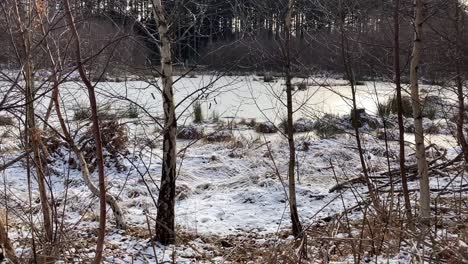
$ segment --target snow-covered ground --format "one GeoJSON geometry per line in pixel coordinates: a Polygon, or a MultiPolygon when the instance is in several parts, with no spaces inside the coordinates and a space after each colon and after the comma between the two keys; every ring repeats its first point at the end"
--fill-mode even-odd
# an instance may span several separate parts
{"type": "MultiPolygon", "coordinates": [[[[244,138],[222,143],[197,143],[179,155],[180,172],[177,183],[179,192],[176,207],[176,220],[179,230],[201,236],[215,235],[219,236],[255,234],[275,237],[278,232],[290,229],[289,211],[287,204],[287,179],[287,142],[279,136],[270,136],[268,145],[262,140],[249,140],[244,138]],[[279,174],[274,173],[277,167],[279,174]]],[[[351,191],[329,193],[329,189],[340,182],[359,176],[361,169],[352,135],[343,135],[335,139],[321,139],[301,133],[298,137],[298,174],[297,196],[299,213],[305,226],[343,211],[343,201],[347,209],[365,198],[366,187],[360,185],[360,197],[351,191]],[[308,149],[300,149],[304,142],[308,142],[308,149]]],[[[151,149],[142,145],[143,140],[137,138],[130,147],[131,153],[123,163],[128,168],[122,172],[111,166],[107,170],[109,191],[118,197],[130,227],[147,230],[148,219],[154,219],[156,210],[152,196],[157,200],[161,152],[159,142],[151,149]]],[[[85,233],[97,229],[98,204],[82,181],[80,171],[68,167],[68,152],[50,164],[52,174],[48,179],[60,212],[66,204],[63,216],[67,227],[85,233]]],[[[108,250],[119,247],[122,255],[108,263],[124,263],[132,257],[143,262],[145,258],[151,259],[154,254],[149,239],[141,239],[115,229],[111,224],[108,238],[108,250]]],[[[18,163],[3,173],[8,206],[13,219],[21,218],[20,211],[28,201],[28,187],[24,163],[18,163]]],[[[366,135],[364,141],[367,162],[372,176],[388,170],[384,143],[366,135]]],[[[445,187],[451,179],[442,177],[431,183],[435,189],[445,187]]],[[[40,211],[36,186],[33,181],[33,210],[40,211]]],[[[8,160],[16,156],[17,152],[3,154],[1,159],[8,160]]],[[[456,156],[456,148],[448,151],[447,160],[456,156]]],[[[177,247],[178,256],[182,259],[184,254],[191,255],[177,247]]],[[[391,153],[395,155],[397,143],[390,143],[391,153]]],[[[391,166],[396,168],[397,160],[391,159],[391,166]]],[[[417,188],[417,181],[413,181],[409,188],[417,188]]],[[[17,239],[28,235],[18,231],[17,239]]],[[[179,141],[181,148],[190,142],[179,141]]],[[[163,248],[157,248],[162,259],[163,248]]],[[[109,211],[110,223],[114,222],[112,215],[109,211]]],[[[414,157],[410,157],[408,163],[414,163],[414,157]]],[[[166,257],[170,257],[171,248],[167,251],[166,257]]]]}
{"type": "MultiPolygon", "coordinates": [[[[179,172],[177,182],[176,222],[179,230],[196,237],[190,243],[173,248],[156,247],[158,259],[170,261],[174,250],[177,261],[189,263],[202,251],[213,255],[215,261],[221,261],[201,238],[212,236],[265,236],[264,242],[278,238],[280,233],[290,228],[287,194],[287,169],[288,143],[280,134],[263,135],[242,127],[234,130],[235,139],[217,144],[201,141],[194,144],[187,140],[178,140],[179,149],[190,145],[188,149],[179,153],[179,172]]],[[[130,119],[127,124],[129,135],[128,154],[119,158],[126,169],[120,170],[110,163],[106,173],[110,192],[117,197],[129,226],[127,231],[118,230],[114,227],[112,212],[108,213],[110,221],[106,249],[107,263],[154,263],[154,254],[148,231],[148,221],[153,228],[156,209],[154,202],[157,198],[161,166],[161,141],[154,132],[156,126],[143,120],[134,124],[130,119]],[[150,148],[147,143],[148,139],[155,139],[150,148]]],[[[353,135],[345,133],[330,139],[320,139],[313,133],[296,134],[298,169],[297,196],[299,215],[304,226],[309,226],[318,221],[352,207],[366,198],[367,188],[362,184],[356,186],[358,193],[349,190],[329,192],[338,182],[343,182],[360,176],[362,170],[353,135]]],[[[283,82],[264,83],[257,77],[223,77],[215,82],[202,102],[206,117],[217,111],[223,117],[254,118],[258,120],[270,119],[277,123],[283,116],[282,104],[274,98],[283,96],[283,82]]],[[[64,147],[50,158],[48,182],[56,203],[59,222],[64,221],[66,230],[73,230],[71,240],[91,240],[97,229],[98,203],[84,184],[79,170],[70,166],[69,158],[74,156],[64,147]]],[[[27,213],[33,212],[35,223],[40,222],[40,208],[36,184],[32,178],[32,209],[25,209],[29,203],[28,184],[25,162],[18,162],[3,172],[2,200],[15,226],[12,236],[19,255],[29,250],[22,242],[31,235],[27,231],[27,213]]],[[[306,91],[297,91],[296,104],[307,106],[297,113],[297,117],[308,116],[322,112],[349,114],[349,100],[343,100],[342,95],[349,97],[350,91],[343,81],[321,78],[308,81],[312,86],[306,91]],[[329,83],[331,87],[320,87],[329,83]]],[[[113,108],[124,108],[128,103],[127,99],[136,102],[157,116],[162,105],[155,87],[140,81],[117,83],[103,83],[98,86],[101,102],[109,102],[113,108]]],[[[388,169],[386,144],[371,134],[363,133],[364,154],[371,176],[379,176],[388,169]]],[[[359,105],[371,113],[375,111],[377,98],[388,98],[392,92],[392,84],[367,82],[365,86],[358,86],[359,105]]],[[[21,154],[17,130],[2,126],[0,145],[1,162],[7,162],[21,154]],[[10,130],[7,136],[5,129],[10,130]]],[[[62,93],[71,121],[75,106],[86,104],[85,90],[75,83],[66,83],[62,93]]],[[[176,84],[178,100],[215,80],[213,76],[180,79],[176,84]]],[[[450,135],[434,135],[427,140],[447,147],[447,154],[439,163],[455,158],[459,151],[450,135]]],[[[460,179],[440,176],[432,180],[431,187],[438,189],[460,183],[460,179]]],[[[80,245],[81,250],[73,261],[85,261],[93,256],[93,244],[80,245]]],[[[389,142],[390,168],[398,168],[397,142],[389,142]]],[[[407,164],[412,164],[416,161],[409,146],[407,164]]],[[[418,182],[412,181],[409,188],[417,188],[418,182]]],[[[188,102],[182,102],[179,113],[187,106],[188,102]]],[[[44,109],[48,101],[44,98],[40,103],[44,109]]],[[[71,122],[73,129],[82,123],[71,122]]],[[[205,124],[207,129],[214,129],[212,124],[205,124]]],[[[409,133],[406,138],[411,142],[413,137],[409,133]]],[[[191,108],[185,114],[189,120],[191,108]]],[[[375,184],[386,184],[384,180],[375,184]]]]}

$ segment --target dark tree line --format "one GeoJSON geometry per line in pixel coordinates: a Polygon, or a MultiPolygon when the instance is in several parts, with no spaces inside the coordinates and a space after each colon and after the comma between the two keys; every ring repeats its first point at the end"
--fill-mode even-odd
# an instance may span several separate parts
{"type": "MultiPolygon", "coordinates": [[[[171,31],[174,65],[201,64],[216,70],[236,62],[236,71],[282,71],[282,62],[278,61],[276,56],[265,56],[265,54],[278,54],[278,47],[273,41],[280,39],[284,31],[283,17],[287,1],[253,0],[185,0],[181,1],[163,1],[171,22],[169,29],[171,31]]],[[[340,35],[339,24],[344,23],[348,35],[357,77],[360,78],[379,75],[391,78],[393,61],[393,21],[392,23],[394,1],[386,0],[333,0],[329,1],[309,0],[299,0],[292,15],[291,44],[293,59],[293,72],[343,72],[341,61],[337,58],[340,35]]],[[[139,42],[124,52],[117,52],[128,56],[120,60],[134,65],[149,64],[159,64],[159,52],[153,36],[158,34],[150,0],[83,0],[71,2],[79,21],[88,21],[77,28],[90,45],[99,46],[99,29],[105,33],[120,30],[133,36],[139,42]]],[[[445,25],[453,25],[455,0],[434,0],[428,2],[424,7],[427,14],[427,22],[425,50],[421,66],[421,73],[425,79],[435,81],[441,78],[451,67],[455,53],[446,52],[448,48],[453,49],[453,32],[445,25]]],[[[402,1],[400,11],[401,58],[403,66],[407,69],[411,50],[411,41],[413,32],[414,8],[412,1],[402,1]]],[[[464,44],[456,55],[461,65],[467,65],[468,48],[464,44]]],[[[7,63],[9,58],[0,51],[0,63],[7,63]]],[[[468,38],[467,32],[463,32],[457,37],[465,42],[468,38]]],[[[8,35],[0,26],[0,35],[8,35]]],[[[467,66],[461,66],[461,72],[467,72],[467,66]]],[[[463,21],[460,28],[466,27],[467,22],[463,21]]],[[[57,9],[64,8],[57,4],[57,9]]]]}

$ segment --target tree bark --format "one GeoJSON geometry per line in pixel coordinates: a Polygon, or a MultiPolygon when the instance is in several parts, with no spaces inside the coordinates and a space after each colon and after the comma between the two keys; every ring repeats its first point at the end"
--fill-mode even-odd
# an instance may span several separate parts
{"type": "MultiPolygon", "coordinates": [[[[92,182],[87,163],[82,153],[74,141],[69,131],[61,111],[59,97],[60,93],[59,88],[59,77],[56,73],[61,71],[61,65],[60,60],[55,62],[55,60],[47,40],[45,38],[45,47],[51,64],[53,69],[52,79],[54,84],[51,101],[51,110],[54,108],[65,139],[69,145],[72,151],[73,151],[80,161],[80,166],[83,180],[92,194],[98,197],[100,193],[98,187],[92,182]]],[[[114,196],[106,192],[106,202],[112,209],[115,219],[117,228],[122,229],[126,229],[126,224],[123,213],[114,196]]],[[[42,25],[42,29],[44,36],[46,32],[42,25]]]]}
{"type": "Polygon", "coordinates": [[[162,171],[160,188],[160,192],[158,198],[157,211],[156,234],[155,239],[162,244],[166,245],[175,243],[175,198],[176,176],[176,134],[177,124],[173,90],[171,41],[168,30],[168,22],[166,18],[164,7],[161,0],[152,0],[154,14],[158,27],[158,31],[161,43],[159,47],[161,59],[161,76],[163,88],[162,92],[164,113],[165,123],[163,133],[163,154],[162,171]]]}
{"type": "Polygon", "coordinates": [[[395,76],[396,92],[396,96],[398,108],[397,112],[398,116],[399,138],[399,156],[400,173],[401,179],[404,198],[405,208],[407,214],[407,218],[411,223],[412,219],[412,216],[410,199],[408,189],[405,161],[406,159],[405,154],[404,125],[402,103],[401,71],[400,64],[400,25],[399,21],[400,17],[399,13],[400,11],[400,0],[395,0],[394,15],[394,68],[395,76]]]}
{"type": "Polygon", "coordinates": [[[422,110],[419,92],[418,77],[418,72],[421,58],[422,50],[423,20],[423,0],[415,0],[415,20],[414,25],[415,31],[414,38],[414,42],[410,67],[410,78],[411,92],[413,115],[414,119],[415,133],[416,154],[418,169],[418,174],[420,181],[420,221],[426,224],[430,222],[430,195],[428,171],[428,167],[425,150],[424,135],[422,121],[422,110]]]}
{"type": "Polygon", "coordinates": [[[352,125],[354,129],[356,142],[360,159],[361,166],[363,171],[365,181],[369,191],[369,195],[371,199],[373,205],[377,212],[382,213],[381,216],[387,215],[383,213],[384,208],[382,208],[379,196],[373,183],[369,176],[369,175],[362,147],[360,133],[358,123],[359,116],[358,115],[356,98],[355,75],[353,71],[352,61],[350,55],[348,41],[345,30],[344,25],[344,16],[340,24],[341,38],[341,53],[343,61],[344,70],[351,87],[352,97],[352,125]]]}
{"type": "MultiPolygon", "coordinates": [[[[26,112],[28,143],[33,152],[33,157],[35,169],[36,169],[39,193],[43,216],[44,226],[45,240],[52,243],[53,237],[53,231],[52,216],[47,194],[45,176],[40,149],[39,149],[42,144],[41,139],[41,131],[37,128],[35,118],[34,95],[33,58],[31,48],[33,44],[32,41],[32,24],[26,29],[24,23],[21,19],[19,2],[15,0],[14,14],[15,12],[17,26],[20,32],[23,47],[24,57],[24,67],[25,89],[26,112]]],[[[32,4],[28,3],[26,10],[28,18],[32,19],[32,4]]]]}
{"type": "Polygon", "coordinates": [[[290,54],[291,44],[291,37],[292,15],[294,3],[294,0],[289,0],[284,23],[285,40],[286,70],[285,74],[286,82],[287,108],[287,135],[289,147],[288,181],[289,189],[289,199],[290,214],[292,225],[292,232],[295,237],[299,238],[303,236],[303,229],[299,217],[297,208],[296,193],[295,167],[296,165],[296,153],[294,136],[293,115],[293,104],[292,95],[293,91],[291,71],[291,58],[290,54]]]}
{"type": "Polygon", "coordinates": [[[64,4],[67,22],[69,28],[74,38],[75,50],[75,58],[80,77],[87,88],[92,116],[93,130],[96,147],[96,158],[98,167],[99,189],[100,214],[99,219],[99,230],[94,263],[98,264],[101,263],[104,246],[104,241],[106,230],[106,184],[102,142],[101,137],[101,132],[99,124],[97,102],[94,87],[86,75],[85,67],[82,62],[80,41],[77,29],[70,9],[69,0],[64,0],[64,4]]]}
{"type": "Polygon", "coordinates": [[[463,63],[463,53],[462,49],[463,45],[462,41],[463,39],[463,32],[464,12],[461,7],[458,1],[456,1],[455,6],[455,19],[454,23],[455,33],[455,47],[456,55],[455,62],[457,94],[458,104],[457,136],[458,140],[463,152],[464,156],[465,163],[468,163],[468,143],[465,137],[464,129],[465,109],[465,98],[463,86],[464,79],[462,75],[461,67],[463,63]]]}

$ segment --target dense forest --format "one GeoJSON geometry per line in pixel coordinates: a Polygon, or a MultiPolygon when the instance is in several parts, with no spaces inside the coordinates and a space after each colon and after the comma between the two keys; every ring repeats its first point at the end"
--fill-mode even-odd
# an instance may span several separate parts
{"type": "MultiPolygon", "coordinates": [[[[171,38],[175,65],[201,65],[214,70],[226,69],[241,72],[281,71],[281,59],[274,55],[279,50],[274,40],[281,40],[284,31],[283,18],[288,1],[189,1],[168,1],[164,6],[171,20],[171,38]]],[[[345,31],[356,67],[357,75],[362,78],[392,76],[393,8],[393,1],[297,1],[292,17],[292,49],[294,72],[308,74],[326,71],[331,72],[343,72],[342,64],[339,58],[340,34],[345,31]]],[[[154,39],[158,34],[151,1],[75,1],[70,3],[76,12],[76,16],[81,22],[78,26],[87,48],[96,52],[118,35],[129,37],[118,41],[127,43],[124,47],[118,47],[120,55],[114,55],[113,60],[121,61],[136,67],[159,63],[159,51],[154,39]]],[[[457,21],[456,12],[457,1],[436,0],[425,3],[426,21],[424,54],[421,65],[423,77],[428,81],[439,82],[454,70],[451,63],[458,55],[446,51],[456,45],[457,37],[464,43],[468,37],[466,31],[455,32],[454,23],[460,23],[460,28],[467,27],[465,19],[457,21]]],[[[403,65],[408,65],[412,47],[413,21],[414,5],[412,1],[403,1],[400,10],[401,57],[403,65]]],[[[0,63],[7,64],[15,63],[7,25],[12,22],[5,22],[0,30],[5,48],[0,55],[0,63]]],[[[46,29],[51,34],[61,35],[65,30],[62,17],[55,15],[46,29]]],[[[60,12],[61,3],[49,2],[50,13],[60,12]]],[[[467,54],[466,45],[460,45],[460,54],[467,54]]],[[[462,64],[466,66],[466,58],[462,58],[462,64]]]]}
{"type": "Polygon", "coordinates": [[[468,263],[468,127],[467,87],[468,69],[468,2],[458,0],[7,0],[0,0],[0,262],[11,263],[468,263]]]}

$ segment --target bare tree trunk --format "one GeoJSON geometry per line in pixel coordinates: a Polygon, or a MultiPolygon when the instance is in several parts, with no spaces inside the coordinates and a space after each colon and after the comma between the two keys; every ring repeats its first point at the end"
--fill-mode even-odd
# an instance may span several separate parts
{"type": "MultiPolygon", "coordinates": [[[[41,131],[37,128],[35,120],[34,97],[33,61],[31,50],[32,45],[32,28],[25,28],[25,24],[21,19],[19,2],[15,1],[15,5],[14,10],[17,24],[22,40],[24,55],[24,65],[25,91],[26,111],[27,127],[28,143],[33,152],[34,159],[34,165],[36,169],[38,185],[43,216],[45,236],[46,241],[52,242],[53,238],[53,228],[51,211],[48,199],[45,180],[45,174],[40,151],[41,141],[41,131]]],[[[32,4],[28,3],[26,9],[28,19],[32,19],[32,4]]]]}
{"type": "Polygon", "coordinates": [[[292,15],[294,3],[294,0],[289,0],[284,23],[285,23],[284,31],[285,33],[285,43],[286,65],[286,84],[287,106],[287,135],[289,147],[288,181],[289,189],[289,203],[292,226],[292,232],[295,237],[298,238],[303,236],[303,229],[299,217],[297,208],[296,193],[295,168],[296,164],[296,153],[294,136],[293,117],[293,103],[292,99],[293,87],[291,81],[292,78],[291,73],[291,58],[290,54],[291,44],[291,37],[292,15]]]}
{"type": "Polygon", "coordinates": [[[400,11],[400,0],[395,0],[394,15],[394,68],[395,76],[396,92],[396,96],[398,107],[398,116],[399,138],[399,156],[400,173],[401,179],[404,198],[405,207],[408,219],[411,223],[412,219],[411,205],[408,188],[405,161],[406,160],[405,153],[404,131],[404,127],[402,103],[402,96],[400,59],[400,25],[399,21],[400,17],[399,13],[400,11]]]}
{"type": "Polygon", "coordinates": [[[457,134],[458,140],[462,148],[464,156],[465,162],[468,163],[468,143],[465,137],[464,129],[465,109],[465,98],[463,89],[463,85],[464,79],[462,76],[461,66],[463,63],[463,54],[462,49],[463,45],[462,41],[463,37],[463,30],[459,27],[463,28],[464,16],[464,12],[461,8],[460,3],[457,1],[455,4],[455,22],[454,20],[455,28],[456,39],[455,46],[456,56],[455,60],[456,76],[456,80],[458,103],[458,111],[457,130],[457,134]]]}
{"type": "MultiPolygon", "coordinates": [[[[91,178],[87,163],[80,149],[76,145],[69,131],[61,111],[59,97],[60,92],[59,89],[59,77],[56,72],[60,72],[61,66],[60,60],[56,61],[55,60],[48,42],[45,38],[45,47],[51,63],[53,67],[53,73],[52,78],[54,82],[54,88],[52,93],[51,104],[53,105],[48,107],[55,108],[55,111],[65,138],[71,149],[80,160],[80,166],[83,179],[88,188],[91,192],[95,196],[99,197],[100,193],[98,187],[96,187],[91,178]]],[[[111,208],[113,212],[115,219],[116,223],[116,227],[120,229],[126,229],[126,225],[123,213],[118,204],[115,198],[110,194],[106,192],[106,202],[111,208]]],[[[42,25],[42,30],[45,37],[45,30],[42,25]]]]}
{"type": "Polygon", "coordinates": [[[175,198],[176,176],[176,134],[177,124],[173,91],[172,64],[171,44],[168,29],[168,22],[166,18],[164,7],[161,0],[152,0],[154,13],[158,27],[159,36],[160,38],[161,74],[163,89],[162,93],[165,122],[163,134],[163,154],[162,171],[160,189],[157,205],[156,240],[161,243],[167,245],[175,242],[175,198]]]}
{"type": "Polygon", "coordinates": [[[97,102],[94,87],[86,75],[86,71],[82,62],[80,40],[70,8],[69,0],[64,0],[67,23],[70,30],[73,35],[75,47],[75,59],[77,63],[80,76],[83,82],[87,88],[92,116],[93,130],[96,147],[96,156],[98,168],[99,186],[100,215],[99,220],[99,230],[96,249],[96,253],[94,261],[97,264],[101,263],[104,246],[104,241],[106,230],[106,184],[102,142],[101,137],[101,132],[99,124],[97,102]]]}
{"type": "Polygon", "coordinates": [[[4,220],[5,215],[1,214],[0,215],[0,244],[3,251],[4,256],[6,256],[9,260],[9,262],[15,264],[19,264],[20,262],[13,247],[10,239],[9,239],[5,221],[4,220]]]}
{"type": "Polygon", "coordinates": [[[381,211],[385,209],[382,208],[378,194],[374,185],[369,176],[364,154],[362,147],[361,140],[358,123],[359,116],[358,115],[356,99],[356,91],[355,82],[356,82],[353,70],[352,63],[349,53],[349,48],[348,41],[345,30],[344,25],[344,19],[340,22],[341,40],[341,53],[346,76],[350,83],[352,94],[352,125],[354,129],[356,142],[359,154],[361,166],[363,171],[365,181],[369,191],[369,195],[371,199],[373,205],[377,212],[382,213],[381,216],[386,215],[381,211]]]}
{"type": "Polygon", "coordinates": [[[422,110],[419,92],[418,77],[418,71],[420,63],[422,48],[423,20],[423,0],[415,0],[415,25],[414,44],[412,54],[410,69],[411,94],[415,131],[416,154],[418,169],[418,174],[420,181],[420,219],[422,223],[430,223],[430,195],[428,171],[428,166],[426,156],[422,120],[422,110]]]}

